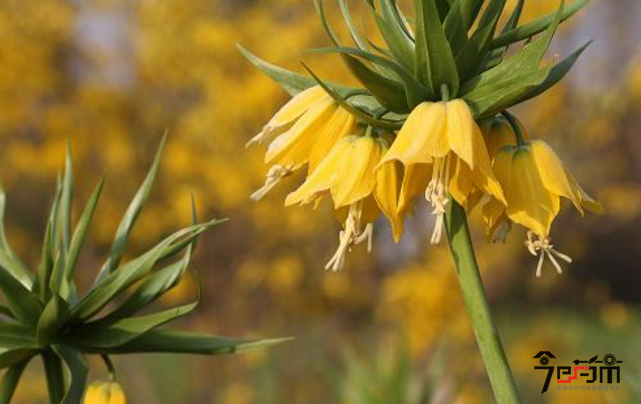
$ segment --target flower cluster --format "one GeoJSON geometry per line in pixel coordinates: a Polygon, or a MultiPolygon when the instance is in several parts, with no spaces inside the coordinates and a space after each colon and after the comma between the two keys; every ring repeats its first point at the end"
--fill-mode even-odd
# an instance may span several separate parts
{"type": "Polygon", "coordinates": [[[382,213],[390,221],[396,241],[402,236],[404,216],[411,212],[415,197],[422,195],[435,217],[431,243],[441,242],[447,210],[456,202],[468,211],[480,205],[490,239],[503,240],[513,222],[527,229],[527,249],[540,258],[536,275],[540,277],[545,257],[561,272],[557,258],[569,262],[570,258],[555,249],[549,239],[552,222],[559,212],[561,197],[569,199],[582,214],[585,209],[600,213],[602,207],[586,194],[550,147],[541,140],[530,139],[522,125],[507,109],[542,93],[558,82],[570,69],[585,46],[557,65],[539,66],[559,24],[588,2],[580,1],[565,9],[563,2],[557,12],[524,25],[518,25],[523,3],[519,3],[498,36],[498,26],[507,1],[469,0],[455,3],[415,0],[415,17],[407,19],[394,0],[381,0],[377,2],[368,1],[386,47],[374,44],[360,34],[354,25],[345,0],[339,3],[356,47],[343,46],[329,25],[321,4],[317,3],[322,22],[334,46],[317,52],[338,54],[364,88],[355,88],[324,82],[308,68],[312,77],[303,76],[269,64],[241,48],[249,60],[284,87],[293,97],[250,143],[269,142],[265,160],[270,167],[265,185],[251,197],[256,200],[261,198],[283,178],[306,166],[308,179],[286,198],[286,205],[316,203],[324,196],[331,197],[336,214],[342,224],[338,250],[326,266],[335,270],[343,266],[347,252],[355,245],[365,241],[371,249],[372,223],[382,213]],[[524,46],[511,57],[506,54],[509,45],[527,40],[524,46]]]}

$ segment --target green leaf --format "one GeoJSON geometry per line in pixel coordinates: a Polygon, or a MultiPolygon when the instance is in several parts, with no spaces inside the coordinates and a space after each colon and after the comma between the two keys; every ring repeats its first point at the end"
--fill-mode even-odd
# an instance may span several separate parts
{"type": "Polygon", "coordinates": [[[9,368],[5,373],[0,384],[0,404],[8,404],[10,403],[23,372],[27,366],[31,358],[29,358],[17,363],[9,368]]]}
{"type": "MultiPolygon", "coordinates": [[[[153,330],[128,343],[118,347],[105,350],[106,352],[114,354],[149,353],[175,353],[184,354],[215,355],[236,353],[255,348],[261,347],[265,347],[291,341],[291,338],[252,340],[222,337],[201,333],[176,331],[170,330],[153,330]]],[[[88,349],[88,353],[97,352],[97,350],[88,349]]]]}
{"type": "Polygon", "coordinates": [[[48,394],[50,403],[61,403],[65,393],[65,385],[63,364],[61,358],[51,349],[46,349],[41,355],[46,378],[48,394]]]}
{"type": "Polygon", "coordinates": [[[37,352],[37,350],[32,348],[10,348],[0,347],[0,369],[4,369],[15,365],[34,356],[37,352]]]}
{"type": "Polygon", "coordinates": [[[3,321],[0,324],[0,346],[4,348],[36,348],[37,344],[34,335],[33,329],[25,325],[13,322],[3,321]]]}
{"type": "Polygon", "coordinates": [[[16,319],[25,324],[30,325],[35,325],[39,318],[42,307],[38,299],[4,268],[0,266],[0,287],[6,298],[6,302],[16,319]]]}
{"type": "Polygon", "coordinates": [[[118,228],[114,239],[109,257],[101,269],[98,279],[101,279],[118,267],[132,229],[144,205],[147,201],[156,176],[158,171],[162,154],[167,136],[166,132],[161,141],[150,169],[146,177],[129,206],[118,228]]]}
{"type": "Polygon", "coordinates": [[[478,28],[463,48],[456,56],[456,63],[458,67],[459,75],[464,82],[476,73],[478,66],[488,51],[489,44],[494,35],[500,17],[506,4],[506,0],[492,0],[485,12],[482,18],[478,28]]]}
{"type": "Polygon", "coordinates": [[[435,0],[421,0],[415,1],[416,13],[416,73],[419,81],[426,85],[432,97],[439,98],[441,85],[447,85],[451,97],[456,97],[459,87],[459,81],[456,63],[449,44],[437,13],[435,0]]]}
{"type": "Polygon", "coordinates": [[[149,315],[126,318],[119,320],[111,321],[99,320],[95,322],[74,327],[66,339],[67,343],[83,347],[90,347],[100,349],[114,348],[127,343],[156,328],[185,315],[193,311],[197,306],[199,302],[196,302],[149,315]]]}
{"type": "Polygon", "coordinates": [[[548,48],[560,21],[564,4],[562,1],[556,18],[545,33],[526,46],[519,52],[494,68],[483,73],[465,83],[461,89],[461,93],[466,94],[466,99],[470,98],[467,95],[473,91],[481,91],[485,87],[498,88],[502,86],[502,82],[513,81],[514,76],[521,76],[538,71],[541,60],[548,48]]]}
{"type": "Polygon", "coordinates": [[[69,307],[66,301],[59,295],[54,295],[46,305],[38,321],[36,332],[38,344],[41,346],[46,346],[51,343],[65,324],[69,317],[69,307]]]}
{"type": "Polygon", "coordinates": [[[85,358],[79,353],[67,347],[59,345],[53,346],[53,348],[57,355],[62,359],[68,370],[70,375],[70,381],[69,386],[65,393],[64,397],[61,402],[61,404],[80,404],[84,393],[88,375],[88,367],[85,358]]]}
{"type": "Polygon", "coordinates": [[[322,88],[343,108],[351,114],[369,125],[380,128],[393,130],[398,129],[402,126],[402,122],[392,122],[385,120],[375,118],[366,112],[352,105],[328,84],[324,82],[316,75],[313,72],[310,68],[303,64],[303,65],[322,88]]]}
{"type": "Polygon", "coordinates": [[[349,69],[354,75],[374,96],[382,105],[390,110],[398,112],[408,112],[407,99],[403,85],[400,83],[389,79],[372,70],[359,60],[352,56],[343,54],[342,57],[349,69]]]}
{"type": "Polygon", "coordinates": [[[159,243],[153,248],[141,256],[123,265],[113,272],[108,275],[92,288],[90,292],[72,309],[71,315],[72,321],[83,321],[88,319],[96,314],[114,298],[136,282],[140,280],[150,272],[159,259],[169,251],[174,243],[183,237],[189,237],[195,235],[199,235],[217,222],[210,222],[186,228],[176,232],[159,243]]]}
{"type": "Polygon", "coordinates": [[[562,61],[555,65],[550,69],[548,74],[544,81],[527,94],[525,98],[519,100],[519,103],[529,100],[538,96],[546,91],[562,80],[572,68],[580,56],[592,42],[591,40],[562,61]]]}
{"type": "Polygon", "coordinates": [[[62,191],[60,183],[58,183],[55,196],[48,220],[45,232],[45,237],[43,243],[41,260],[38,271],[38,278],[36,284],[33,289],[38,295],[42,301],[48,300],[50,296],[50,283],[55,263],[55,255],[57,250],[56,243],[57,226],[59,210],[59,205],[61,197],[62,191]]]}
{"type": "Polygon", "coordinates": [[[267,62],[259,58],[240,45],[236,44],[239,50],[252,64],[282,87],[286,91],[293,96],[303,91],[316,85],[315,80],[310,77],[304,76],[274,65],[267,62]]]}
{"type": "Polygon", "coordinates": [[[380,14],[373,10],[373,14],[380,33],[396,61],[407,69],[413,69],[415,64],[415,57],[414,42],[407,29],[406,23],[402,18],[398,10],[397,3],[393,0],[381,0],[381,12],[380,14]]]}
{"type": "Polygon", "coordinates": [[[310,52],[321,53],[334,53],[354,56],[362,58],[373,64],[383,66],[394,72],[401,81],[405,90],[409,107],[412,108],[429,97],[429,93],[425,87],[415,79],[413,75],[403,67],[392,60],[355,48],[341,47],[323,48],[310,50],[310,52]]]}
{"type": "Polygon", "coordinates": [[[182,259],[150,275],[123,304],[103,318],[103,320],[121,319],[132,315],[141,310],[141,309],[155,301],[170,289],[177,285],[188,267],[191,257],[191,246],[182,259]]]}
{"type": "Polygon", "coordinates": [[[60,213],[59,217],[61,224],[60,228],[62,239],[62,261],[64,264],[70,246],[71,230],[71,214],[73,195],[73,161],[71,148],[71,144],[68,142],[65,163],[65,169],[62,184],[62,191],[60,205],[60,213]]]}
{"type": "Polygon", "coordinates": [[[478,88],[467,94],[463,97],[472,110],[474,117],[478,120],[490,117],[516,104],[521,99],[543,82],[547,76],[547,72],[543,71],[526,71],[520,74],[512,76],[494,84],[478,88]]]}
{"type": "MultiPolygon", "coordinates": [[[[555,24],[557,12],[553,12],[538,18],[526,24],[502,34],[493,40],[490,47],[491,49],[503,47],[529,38],[548,29],[551,25],[555,24]]],[[[563,10],[560,22],[563,22],[572,16],[581,9],[593,0],[577,0],[563,10]]]]}
{"type": "Polygon", "coordinates": [[[4,217],[6,202],[6,196],[2,185],[0,182],[0,265],[8,270],[11,275],[27,288],[31,288],[33,282],[29,273],[29,271],[12,249],[6,237],[4,226],[4,217]]]}
{"type": "MultiPolygon", "coordinates": [[[[94,215],[105,181],[104,177],[103,177],[92,194],[82,214],[74,232],[70,245],[69,251],[64,270],[64,276],[66,280],[65,284],[69,285],[73,285],[77,262],[86,238],[90,224],[94,215]]],[[[61,290],[61,295],[65,298],[69,296],[69,289],[65,290],[61,290]]],[[[73,286],[71,289],[75,289],[73,286]]]]}
{"type": "Polygon", "coordinates": [[[363,38],[355,24],[351,16],[348,5],[346,0],[339,0],[339,4],[343,19],[347,27],[354,42],[360,49],[364,50],[368,50],[368,46],[367,41],[363,38]]]}

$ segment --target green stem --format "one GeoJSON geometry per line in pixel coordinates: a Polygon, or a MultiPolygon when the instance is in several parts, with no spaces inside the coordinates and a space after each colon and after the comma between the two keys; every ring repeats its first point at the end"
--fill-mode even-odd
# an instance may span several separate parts
{"type": "Polygon", "coordinates": [[[502,111],[504,116],[508,121],[514,132],[518,146],[522,146],[526,143],[522,132],[517,120],[512,114],[507,111],[502,111]]]}
{"type": "Polygon", "coordinates": [[[451,251],[457,270],[457,275],[463,296],[485,367],[487,372],[498,404],[517,404],[521,403],[512,374],[496,329],[493,323],[485,291],[476,260],[465,211],[456,201],[452,200],[446,220],[446,227],[451,251]]]}
{"type": "Polygon", "coordinates": [[[48,392],[50,401],[51,404],[60,404],[63,399],[65,391],[64,374],[62,362],[60,358],[51,350],[47,350],[42,355],[45,372],[46,376],[48,392]]]}

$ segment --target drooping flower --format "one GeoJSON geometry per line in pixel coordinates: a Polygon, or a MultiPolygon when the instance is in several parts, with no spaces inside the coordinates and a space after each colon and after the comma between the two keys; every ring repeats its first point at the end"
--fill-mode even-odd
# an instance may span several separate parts
{"type": "MultiPolygon", "coordinates": [[[[493,162],[500,149],[506,146],[517,146],[517,135],[509,121],[503,116],[499,116],[483,121],[480,126],[490,158],[493,162]]],[[[524,141],[529,141],[530,139],[529,135],[522,123],[517,118],[512,116],[511,118],[518,127],[520,134],[524,141]]]]}
{"type": "Polygon", "coordinates": [[[109,382],[97,381],[90,384],[85,395],[84,404],[126,404],[126,398],[122,388],[117,382],[109,382]]]}
{"type": "Polygon", "coordinates": [[[546,257],[550,260],[560,274],[562,270],[556,258],[571,262],[569,257],[557,251],[550,242],[549,236],[552,224],[561,209],[561,197],[569,199],[580,213],[584,215],[584,209],[597,213],[602,213],[602,206],[585,192],[549,145],[541,140],[534,140],[519,146],[507,146],[500,150],[494,162],[494,171],[503,188],[507,206],[503,206],[495,201],[490,201],[484,207],[484,215],[489,227],[497,228],[506,217],[510,220],[521,225],[529,230],[526,245],[532,254],[539,257],[536,275],[541,276],[543,262],[546,257]]]}
{"type": "Polygon", "coordinates": [[[436,217],[436,223],[431,241],[434,245],[440,243],[446,209],[450,196],[463,206],[467,206],[470,195],[475,191],[490,195],[500,201],[504,201],[502,190],[493,173],[489,157],[480,128],[475,121],[467,104],[461,98],[446,102],[425,102],[418,105],[409,116],[391,147],[381,162],[380,168],[393,161],[399,161],[406,167],[400,196],[399,211],[404,212],[409,208],[411,199],[421,192],[425,192],[425,197],[430,204],[436,217]]]}
{"type": "Polygon", "coordinates": [[[355,125],[355,119],[351,114],[342,108],[319,86],[314,86],[304,91],[292,98],[248,144],[270,142],[265,157],[265,163],[270,166],[265,184],[250,197],[254,200],[259,200],[267,193],[283,178],[309,163],[309,173],[313,172],[322,159],[326,156],[337,141],[351,133],[355,125]]]}
{"type": "Polygon", "coordinates": [[[314,203],[327,194],[332,198],[334,207],[343,224],[343,228],[339,235],[339,246],[335,254],[327,264],[326,269],[339,270],[344,264],[346,255],[354,245],[367,241],[371,251],[372,224],[381,212],[391,221],[394,237],[398,242],[403,230],[403,221],[397,213],[398,193],[400,186],[400,170],[398,164],[390,164],[379,170],[375,170],[385,152],[389,149],[389,143],[383,136],[373,135],[370,127],[365,135],[353,135],[344,138],[337,143],[328,155],[309,176],[305,182],[295,191],[289,194],[286,200],[286,206],[314,203]]]}

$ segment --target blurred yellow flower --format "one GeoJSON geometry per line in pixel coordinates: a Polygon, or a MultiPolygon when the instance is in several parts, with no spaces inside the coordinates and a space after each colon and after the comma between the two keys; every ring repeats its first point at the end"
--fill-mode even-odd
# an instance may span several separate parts
{"type": "Polygon", "coordinates": [[[387,140],[380,136],[373,134],[369,127],[366,134],[347,137],[338,142],[327,157],[322,161],[318,167],[297,190],[288,195],[286,202],[287,207],[297,203],[306,204],[318,201],[325,194],[329,193],[333,199],[334,207],[344,223],[344,230],[340,232],[340,246],[325,268],[337,270],[344,265],[346,255],[351,247],[364,241],[368,241],[368,250],[371,250],[372,223],[382,211],[392,223],[395,239],[399,239],[402,233],[402,221],[397,213],[398,193],[400,182],[399,167],[394,164],[387,165],[378,171],[374,170],[389,147],[387,140]]]}
{"type": "Polygon", "coordinates": [[[583,215],[584,208],[597,213],[602,213],[602,207],[584,191],[551,148],[544,141],[536,140],[519,146],[507,146],[500,150],[494,162],[494,171],[505,193],[507,208],[493,199],[484,206],[484,215],[489,228],[496,230],[507,218],[529,229],[526,245],[532,254],[540,257],[536,273],[537,277],[541,276],[542,265],[545,257],[549,258],[559,273],[563,272],[555,257],[571,263],[570,257],[558,252],[550,242],[549,235],[552,223],[560,211],[560,198],[564,197],[570,200],[583,215]]]}
{"type": "Polygon", "coordinates": [[[440,243],[446,209],[450,196],[463,206],[468,206],[468,199],[474,190],[479,190],[494,197],[500,201],[504,200],[502,190],[493,173],[489,156],[481,131],[465,101],[458,99],[447,102],[424,102],[417,106],[410,114],[390,149],[383,159],[380,165],[396,160],[404,164],[406,170],[400,197],[399,211],[406,211],[409,201],[419,192],[425,189],[425,197],[432,207],[437,219],[431,241],[434,245],[440,243]]]}
{"type": "Polygon", "coordinates": [[[126,400],[124,392],[120,385],[115,382],[110,382],[96,381],[89,385],[85,397],[84,404],[126,404],[126,400]]]}
{"type": "Polygon", "coordinates": [[[343,109],[319,86],[315,86],[300,93],[290,100],[270,121],[257,136],[251,139],[248,145],[271,141],[265,156],[265,163],[271,165],[265,185],[254,193],[251,198],[258,201],[268,192],[284,177],[308,163],[310,174],[328,153],[337,141],[346,136],[354,129],[355,120],[352,115],[343,109]]]}

